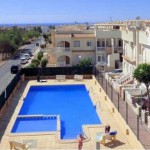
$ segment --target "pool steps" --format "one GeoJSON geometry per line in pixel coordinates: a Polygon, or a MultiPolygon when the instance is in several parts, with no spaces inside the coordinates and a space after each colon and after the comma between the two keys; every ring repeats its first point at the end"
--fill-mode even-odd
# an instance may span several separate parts
{"type": "Polygon", "coordinates": [[[17,119],[18,118],[23,118],[21,119],[26,118],[44,118],[42,119],[46,118],[57,119],[59,118],[60,119],[59,115],[18,115],[17,119]]]}

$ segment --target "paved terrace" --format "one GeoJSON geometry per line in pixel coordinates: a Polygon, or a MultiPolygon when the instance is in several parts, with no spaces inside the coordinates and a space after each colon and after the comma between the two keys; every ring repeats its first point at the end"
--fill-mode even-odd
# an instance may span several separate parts
{"type": "Polygon", "coordinates": [[[144,149],[140,142],[138,141],[130,129],[125,123],[123,119],[109,99],[101,87],[95,79],[79,81],[69,80],[68,78],[68,80],[61,82],[54,80],[47,80],[47,82],[41,82],[43,83],[38,82],[35,80],[28,81],[24,81],[21,85],[17,90],[14,95],[10,100],[9,104],[3,116],[2,117],[0,124],[0,137],[1,141],[0,148],[1,150],[5,150],[10,148],[9,143],[10,140],[15,141],[22,143],[30,143],[30,149],[77,149],[77,141],[75,140],[71,141],[67,140],[64,141],[58,140],[56,134],[41,134],[37,135],[33,134],[29,135],[22,135],[14,136],[10,134],[11,129],[16,118],[23,103],[23,97],[25,97],[27,93],[30,86],[35,85],[45,85],[68,84],[85,84],[89,92],[93,104],[97,106],[97,112],[102,122],[102,125],[100,125],[92,127],[84,128],[85,131],[88,136],[89,140],[85,141],[83,145],[83,150],[93,150],[99,147],[101,148],[99,149],[144,149]],[[106,144],[105,146],[96,142],[96,133],[99,132],[104,132],[104,127],[106,124],[110,124],[111,128],[111,130],[117,130],[118,134],[117,135],[116,140],[114,143],[108,140],[107,139],[106,144]]]}

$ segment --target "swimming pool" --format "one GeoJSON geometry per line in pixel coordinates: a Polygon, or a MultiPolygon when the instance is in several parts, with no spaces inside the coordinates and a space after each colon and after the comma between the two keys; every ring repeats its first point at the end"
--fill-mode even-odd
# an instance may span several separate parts
{"type": "Polygon", "coordinates": [[[55,117],[47,117],[46,115],[44,116],[40,116],[36,115],[38,116],[28,117],[17,117],[16,121],[13,128],[11,132],[14,133],[33,132],[37,132],[41,131],[39,132],[55,131],[57,130],[57,118],[55,117]]]}
{"type": "MultiPolygon", "coordinates": [[[[19,113],[19,115],[31,115],[42,114],[47,115],[51,114],[56,115],[60,115],[61,137],[63,139],[74,139],[76,138],[78,134],[82,132],[82,125],[86,125],[101,124],[101,122],[97,114],[94,106],[93,105],[88,92],[85,86],[86,85],[61,85],[39,86],[31,86],[25,99],[22,107],[19,113]]],[[[11,130],[16,133],[20,132],[17,128],[16,121],[14,125],[16,130],[11,130]]],[[[24,123],[18,128],[24,128],[25,124],[24,123]]],[[[21,132],[27,132],[29,131],[24,130],[21,129],[21,132]]],[[[40,125],[41,124],[45,122],[40,121],[40,125]]],[[[39,128],[38,132],[42,132],[39,128]]]]}

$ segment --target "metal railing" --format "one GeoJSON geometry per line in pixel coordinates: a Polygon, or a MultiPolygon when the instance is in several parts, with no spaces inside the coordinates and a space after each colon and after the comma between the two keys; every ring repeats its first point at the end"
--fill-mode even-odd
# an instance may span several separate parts
{"type": "Polygon", "coordinates": [[[97,47],[97,51],[105,51],[105,47],[97,47]]]}
{"type": "Polygon", "coordinates": [[[128,125],[129,125],[133,132],[136,136],[139,141],[141,142],[145,149],[150,149],[150,140],[149,142],[150,136],[150,130],[148,128],[148,124],[142,121],[142,117],[134,111],[132,107],[128,103],[126,100],[125,102],[123,98],[122,98],[120,93],[114,89],[112,85],[107,81],[103,73],[98,70],[95,68],[94,74],[97,79],[99,83],[110,99],[111,101],[117,109],[118,111],[124,119],[127,124],[128,125]],[[146,137],[148,138],[145,138],[146,137]]]}
{"type": "Polygon", "coordinates": [[[56,48],[52,48],[52,52],[58,53],[61,52],[71,52],[71,51],[70,47],[54,47],[56,48]]]}

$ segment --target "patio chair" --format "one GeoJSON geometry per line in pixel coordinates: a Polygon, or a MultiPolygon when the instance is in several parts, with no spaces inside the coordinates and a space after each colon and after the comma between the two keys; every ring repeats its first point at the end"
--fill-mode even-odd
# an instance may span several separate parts
{"type": "Polygon", "coordinates": [[[96,138],[97,141],[101,141],[99,142],[104,145],[106,144],[106,140],[108,140],[115,141],[116,139],[116,137],[117,131],[113,131],[109,133],[104,134],[106,133],[97,133],[96,138]]]}
{"type": "Polygon", "coordinates": [[[74,75],[74,80],[78,81],[82,81],[83,79],[83,75],[74,75]]]}
{"type": "Polygon", "coordinates": [[[15,149],[19,149],[26,150],[30,147],[29,146],[25,144],[13,141],[8,142],[10,143],[10,148],[11,150],[15,149]]]}
{"type": "Polygon", "coordinates": [[[64,81],[66,78],[66,76],[64,75],[56,75],[56,80],[60,81],[64,81]]]}

